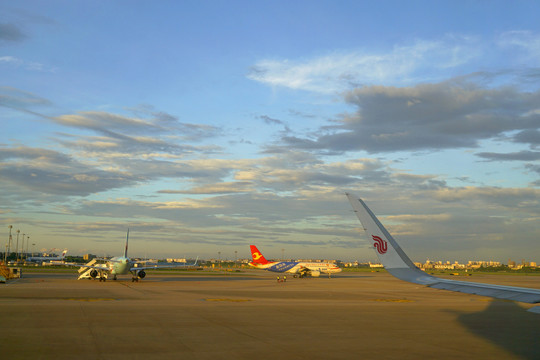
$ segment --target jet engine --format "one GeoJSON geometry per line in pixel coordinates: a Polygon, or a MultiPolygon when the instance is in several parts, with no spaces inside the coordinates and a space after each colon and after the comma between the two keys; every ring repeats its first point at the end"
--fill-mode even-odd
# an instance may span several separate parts
{"type": "Polygon", "coordinates": [[[311,276],[314,277],[319,277],[321,273],[319,272],[321,271],[311,270],[310,273],[311,276]]]}
{"type": "Polygon", "coordinates": [[[96,278],[98,275],[98,271],[94,269],[90,271],[90,275],[92,278],[96,278]]]}
{"type": "Polygon", "coordinates": [[[145,271],[143,270],[139,270],[141,271],[137,272],[137,276],[141,279],[143,279],[146,275],[145,271]]]}

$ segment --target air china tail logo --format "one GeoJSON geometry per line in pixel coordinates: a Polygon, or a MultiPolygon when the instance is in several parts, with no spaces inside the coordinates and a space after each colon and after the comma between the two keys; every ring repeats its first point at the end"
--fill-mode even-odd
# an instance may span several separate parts
{"type": "Polygon", "coordinates": [[[260,253],[256,252],[255,251],[252,255],[254,260],[258,260],[263,256],[260,253]]]}
{"type": "Polygon", "coordinates": [[[374,246],[379,254],[385,254],[387,251],[387,242],[379,237],[374,235],[372,235],[373,240],[375,241],[374,246]]]}

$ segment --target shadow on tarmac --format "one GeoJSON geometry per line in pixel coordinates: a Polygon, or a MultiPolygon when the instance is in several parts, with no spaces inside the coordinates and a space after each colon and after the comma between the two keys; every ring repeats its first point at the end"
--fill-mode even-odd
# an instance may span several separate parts
{"type": "Polygon", "coordinates": [[[480,336],[514,354],[525,359],[540,359],[540,344],[538,336],[540,333],[540,314],[530,313],[513,301],[509,301],[493,300],[484,311],[476,313],[458,314],[457,321],[463,325],[473,334],[480,336]]]}

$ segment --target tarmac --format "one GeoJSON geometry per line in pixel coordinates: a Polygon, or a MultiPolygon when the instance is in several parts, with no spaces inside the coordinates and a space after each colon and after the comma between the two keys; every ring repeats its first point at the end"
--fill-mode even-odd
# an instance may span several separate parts
{"type": "MultiPolygon", "coordinates": [[[[341,273],[332,277],[294,279],[289,275],[286,282],[276,282],[276,274],[257,270],[238,273],[210,272],[191,272],[165,273],[149,271],[146,278],[139,282],[131,282],[130,276],[121,277],[116,281],[76,280],[77,273],[25,273],[23,278],[0,285],[1,359],[281,359],[458,359],[463,358],[486,359],[540,359],[540,315],[526,312],[531,305],[433,289],[397,280],[385,272],[341,273]]],[[[476,275],[461,280],[540,288],[540,276],[476,275]]]]}

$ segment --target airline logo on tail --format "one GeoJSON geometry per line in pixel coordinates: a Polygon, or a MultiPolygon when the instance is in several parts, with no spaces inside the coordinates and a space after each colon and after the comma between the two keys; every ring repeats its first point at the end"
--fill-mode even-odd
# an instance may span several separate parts
{"type": "Polygon", "coordinates": [[[250,245],[251,253],[252,253],[253,263],[258,264],[267,264],[269,263],[257,248],[255,245],[250,245]]]}
{"type": "Polygon", "coordinates": [[[387,252],[388,246],[387,242],[378,236],[372,235],[372,237],[375,242],[374,241],[374,246],[378,253],[380,254],[384,254],[387,252]]]}

